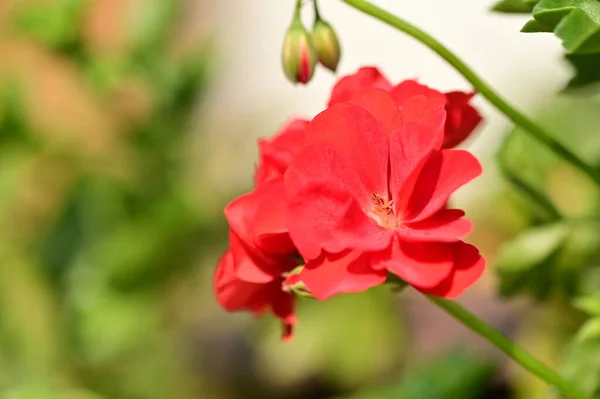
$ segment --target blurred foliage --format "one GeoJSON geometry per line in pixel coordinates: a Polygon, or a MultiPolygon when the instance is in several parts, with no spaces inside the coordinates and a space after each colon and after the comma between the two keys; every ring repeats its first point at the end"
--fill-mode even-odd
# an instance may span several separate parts
{"type": "MultiPolygon", "coordinates": [[[[501,278],[500,293],[509,296],[525,290],[538,300],[564,298],[568,300],[585,292],[600,289],[600,281],[592,277],[600,257],[600,192],[591,182],[518,128],[508,134],[497,156],[500,171],[513,189],[514,202],[528,221],[529,228],[504,245],[497,259],[497,270],[501,278]]],[[[559,138],[591,163],[596,165],[600,164],[600,136],[591,132],[600,120],[592,122],[596,101],[585,101],[579,98],[565,99],[549,106],[542,114],[542,122],[560,134],[559,138]]]]}
{"type": "Polygon", "coordinates": [[[186,175],[185,150],[190,141],[188,124],[206,86],[211,56],[206,42],[182,48],[184,10],[193,4],[185,1],[112,1],[62,0],[58,1],[9,1],[0,5],[0,147],[0,389],[5,398],[151,398],[184,397],[198,385],[185,378],[183,358],[175,352],[166,319],[172,282],[192,272],[195,259],[213,251],[226,234],[218,209],[203,209],[196,204],[186,175]]]}
{"type": "Polygon", "coordinates": [[[374,389],[356,394],[347,399],[445,399],[449,398],[476,399],[486,397],[487,388],[490,384],[494,375],[495,366],[492,362],[484,360],[468,352],[462,351],[454,351],[442,355],[435,360],[418,366],[406,372],[399,382],[392,386],[374,389]]]}
{"type": "MultiPolygon", "coordinates": [[[[562,368],[564,375],[591,395],[600,395],[600,325],[598,321],[600,305],[596,294],[600,291],[600,191],[585,177],[516,127],[508,133],[497,155],[498,168],[505,179],[507,193],[513,208],[520,214],[523,222],[519,232],[501,247],[495,261],[500,293],[506,297],[521,295],[530,296],[537,305],[522,326],[520,338],[529,349],[543,351],[556,367],[562,368]]],[[[600,137],[596,131],[600,119],[597,113],[598,99],[587,97],[561,96],[542,106],[537,118],[559,139],[600,171],[600,137]]],[[[515,380],[519,398],[536,399],[552,397],[548,387],[522,375],[515,380]]]]}

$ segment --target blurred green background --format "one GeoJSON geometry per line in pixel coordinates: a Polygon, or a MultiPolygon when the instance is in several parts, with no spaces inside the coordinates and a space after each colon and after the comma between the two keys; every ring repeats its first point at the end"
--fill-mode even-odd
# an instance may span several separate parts
{"type": "MultiPolygon", "coordinates": [[[[219,75],[218,54],[210,34],[191,15],[201,15],[208,2],[199,0],[0,0],[0,398],[15,399],[294,399],[352,398],[357,399],[517,398],[532,399],[553,397],[546,387],[513,366],[489,346],[409,291],[397,296],[384,287],[358,295],[341,296],[323,303],[303,299],[299,304],[300,323],[294,343],[280,344],[277,321],[267,318],[257,321],[246,314],[228,314],[216,306],[210,281],[217,259],[227,244],[227,227],[221,209],[230,199],[248,189],[251,181],[223,190],[214,168],[252,168],[234,164],[235,148],[216,166],[202,160],[215,151],[204,137],[202,111],[213,79],[219,75]]],[[[582,383],[589,392],[598,392],[600,371],[600,329],[593,316],[598,310],[600,228],[598,222],[600,195],[590,183],[516,130],[509,133],[494,163],[487,165],[486,176],[473,185],[470,201],[460,200],[478,225],[472,238],[492,264],[484,278],[462,299],[467,307],[582,383]],[[573,340],[574,333],[589,320],[585,339],[573,340]],[[502,303],[496,293],[518,299],[502,303]]],[[[560,97],[539,105],[539,119],[600,168],[600,101],[584,97],[560,97]]]]}

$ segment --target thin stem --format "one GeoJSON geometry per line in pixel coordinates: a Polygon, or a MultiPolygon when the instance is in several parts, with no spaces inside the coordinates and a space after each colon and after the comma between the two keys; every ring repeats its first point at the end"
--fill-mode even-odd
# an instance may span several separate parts
{"type": "Polygon", "coordinates": [[[535,358],[525,350],[519,346],[509,338],[492,327],[465,309],[457,302],[431,296],[426,296],[429,300],[444,310],[467,327],[488,341],[527,370],[557,389],[568,398],[573,399],[593,399],[565,380],[554,370],[550,368],[535,358]]]}
{"type": "Polygon", "coordinates": [[[294,10],[293,19],[295,22],[300,20],[301,18],[301,10],[303,6],[303,0],[296,0],[295,8],[294,10]]]}
{"type": "Polygon", "coordinates": [[[315,21],[321,19],[319,10],[318,1],[319,0],[313,0],[315,16],[315,21]]]}
{"type": "Polygon", "coordinates": [[[523,114],[511,105],[499,95],[482,79],[474,72],[455,54],[430,35],[408,22],[376,6],[365,0],[341,0],[358,10],[379,20],[411,36],[425,45],[435,52],[450,64],[468,80],[480,94],[516,124],[520,126],[555,153],[590,177],[600,187],[600,173],[567,148],[532,120],[523,114]]]}

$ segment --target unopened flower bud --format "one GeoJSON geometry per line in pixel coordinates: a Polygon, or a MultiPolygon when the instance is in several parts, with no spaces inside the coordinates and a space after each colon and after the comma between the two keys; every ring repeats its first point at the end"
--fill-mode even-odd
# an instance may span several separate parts
{"type": "Polygon", "coordinates": [[[324,66],[334,72],[336,71],[341,55],[341,47],[338,37],[330,24],[319,18],[318,17],[313,28],[312,39],[313,45],[316,51],[319,62],[324,66]]]}
{"type": "Polygon", "coordinates": [[[315,50],[312,43],[310,35],[302,23],[296,19],[291,25],[286,33],[282,53],[282,62],[284,71],[289,80],[293,83],[300,83],[305,84],[309,82],[314,73],[317,58],[315,50]]]}

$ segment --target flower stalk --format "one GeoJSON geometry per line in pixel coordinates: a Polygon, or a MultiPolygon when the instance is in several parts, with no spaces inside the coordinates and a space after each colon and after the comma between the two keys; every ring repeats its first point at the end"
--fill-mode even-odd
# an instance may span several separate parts
{"type": "Polygon", "coordinates": [[[542,127],[514,107],[498,94],[455,54],[437,40],[414,25],[374,5],[366,0],[341,0],[350,6],[387,24],[411,36],[428,47],[449,63],[471,83],[475,89],[493,105],[513,122],[521,127],[533,137],[543,144],[556,154],[577,168],[600,186],[600,172],[587,163],[557,140],[542,127]]]}
{"type": "Polygon", "coordinates": [[[573,399],[593,399],[565,380],[554,370],[539,361],[509,338],[492,327],[465,309],[457,301],[452,301],[437,297],[427,296],[429,300],[467,327],[485,339],[524,368],[555,388],[568,398],[573,399]]]}

